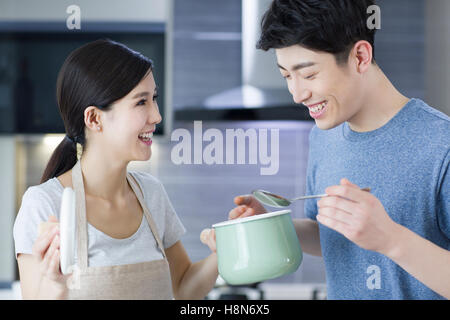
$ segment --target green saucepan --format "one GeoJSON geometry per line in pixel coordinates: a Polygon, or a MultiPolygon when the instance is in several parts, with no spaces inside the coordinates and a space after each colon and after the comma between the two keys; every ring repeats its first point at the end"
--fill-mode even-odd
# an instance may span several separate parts
{"type": "Polygon", "coordinates": [[[218,261],[218,269],[221,276],[228,284],[237,285],[255,283],[285,275],[296,271],[302,262],[302,251],[290,214],[290,210],[279,211],[256,215],[239,219],[230,220],[212,225],[215,230],[218,261]]]}

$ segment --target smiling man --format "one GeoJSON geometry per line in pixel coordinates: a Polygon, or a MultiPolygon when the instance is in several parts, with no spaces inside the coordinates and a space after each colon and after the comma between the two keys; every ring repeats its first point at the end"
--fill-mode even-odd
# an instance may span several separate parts
{"type": "MultiPolygon", "coordinates": [[[[275,49],[278,66],[296,103],[306,106],[316,123],[310,134],[310,146],[307,173],[307,194],[320,194],[325,191],[330,197],[305,202],[305,214],[308,219],[293,219],[303,250],[307,253],[324,256],[328,299],[450,299],[450,118],[418,99],[410,99],[401,94],[391,83],[374,59],[374,30],[367,28],[367,8],[375,3],[368,0],[275,0],[262,19],[262,32],[257,48],[264,50],[275,49]],[[371,187],[371,192],[360,191],[361,187],[371,187]]],[[[230,211],[230,219],[265,212],[264,208],[251,196],[235,197],[236,208],[230,211]]]]}

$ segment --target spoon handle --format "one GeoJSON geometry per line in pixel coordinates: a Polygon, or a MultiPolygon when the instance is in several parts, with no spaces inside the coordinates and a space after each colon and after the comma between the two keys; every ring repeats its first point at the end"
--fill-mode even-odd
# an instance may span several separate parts
{"type": "MultiPolygon", "coordinates": [[[[326,197],[330,195],[326,194],[321,194],[319,195],[315,195],[303,196],[290,200],[291,202],[299,200],[309,199],[316,198],[326,197]]],[[[371,188],[367,187],[359,190],[370,192],[371,188]]]]}

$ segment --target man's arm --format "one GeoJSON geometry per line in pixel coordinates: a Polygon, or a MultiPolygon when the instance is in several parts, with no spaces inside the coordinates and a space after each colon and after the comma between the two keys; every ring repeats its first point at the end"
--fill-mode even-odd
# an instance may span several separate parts
{"type": "Polygon", "coordinates": [[[397,232],[395,236],[395,240],[391,247],[384,254],[391,259],[406,271],[418,280],[437,293],[450,300],[450,251],[443,249],[426,239],[421,237],[405,227],[397,224],[397,232]]]}
{"type": "Polygon", "coordinates": [[[450,300],[450,252],[421,237],[405,227],[392,221],[381,203],[374,195],[360,190],[357,186],[342,178],[341,185],[328,187],[325,191],[329,196],[318,201],[319,212],[317,216],[318,222],[342,234],[347,238],[364,249],[379,252],[392,260],[414,277],[432,290],[450,300]]]}

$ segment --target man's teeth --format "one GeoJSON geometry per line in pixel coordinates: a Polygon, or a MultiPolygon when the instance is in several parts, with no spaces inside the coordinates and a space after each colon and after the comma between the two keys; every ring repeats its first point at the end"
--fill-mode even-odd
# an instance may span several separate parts
{"type": "Polygon", "coordinates": [[[144,139],[148,139],[152,138],[153,134],[154,133],[142,133],[144,134],[140,134],[139,137],[140,138],[144,139]]]}
{"type": "Polygon", "coordinates": [[[315,113],[319,112],[320,111],[326,106],[327,102],[325,102],[312,108],[310,108],[311,111],[315,113]]]}

